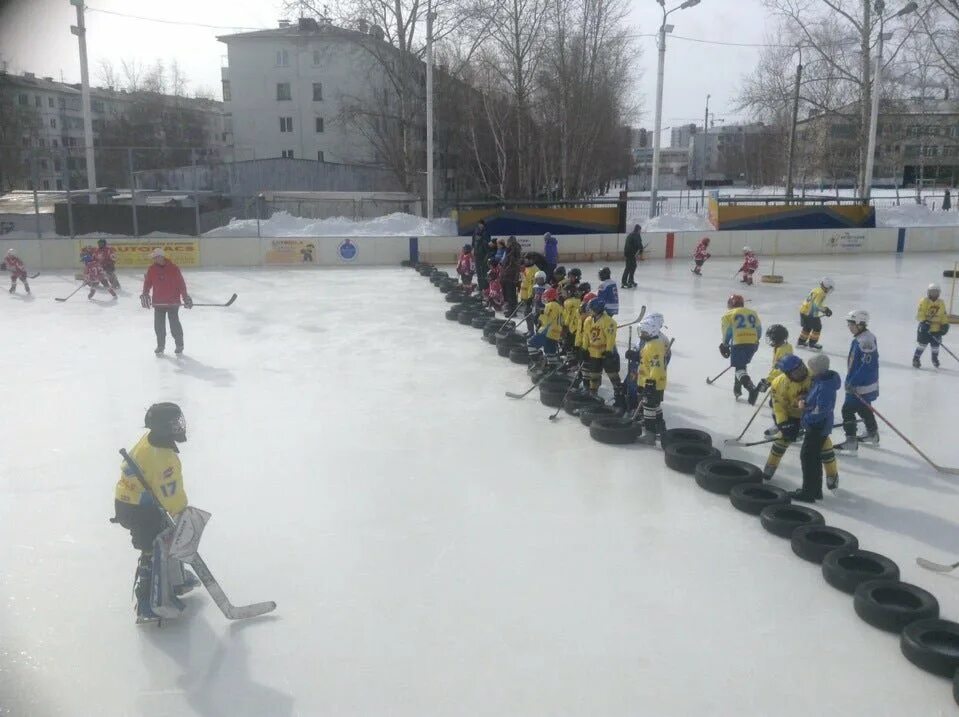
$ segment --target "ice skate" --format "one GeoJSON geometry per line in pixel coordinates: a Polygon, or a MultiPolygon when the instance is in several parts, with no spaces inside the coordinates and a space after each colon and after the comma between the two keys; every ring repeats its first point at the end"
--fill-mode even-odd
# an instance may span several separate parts
{"type": "Polygon", "coordinates": [[[854,436],[848,438],[843,442],[834,446],[835,450],[841,453],[848,454],[856,454],[858,451],[859,440],[854,436]]]}
{"type": "Polygon", "coordinates": [[[874,446],[879,444],[879,437],[877,432],[868,432],[864,434],[857,437],[857,442],[861,444],[872,445],[874,446]]]}
{"type": "Polygon", "coordinates": [[[917,369],[921,368],[921,364],[920,357],[919,355],[914,355],[912,361],[912,366],[917,369]]]}
{"type": "Polygon", "coordinates": [[[174,587],[174,592],[175,596],[180,597],[187,594],[197,587],[198,587],[202,584],[197,577],[191,572],[184,568],[184,582],[174,587]]]}
{"type": "Polygon", "coordinates": [[[13,294],[14,293],[16,292],[16,285],[14,284],[10,286],[9,293],[13,294]]]}
{"type": "Polygon", "coordinates": [[[823,348],[821,344],[815,342],[811,342],[808,344],[808,348],[815,351],[819,351],[823,348]]]}
{"type": "Polygon", "coordinates": [[[179,356],[183,354],[184,348],[182,344],[178,344],[175,348],[175,353],[178,357],[179,356]]]}
{"type": "Polygon", "coordinates": [[[931,360],[932,364],[935,368],[939,368],[940,364],[939,360],[938,353],[932,353],[931,356],[931,360]]]}
{"type": "Polygon", "coordinates": [[[155,349],[154,353],[158,356],[162,355],[164,352],[164,347],[158,345],[155,349]]]}
{"type": "Polygon", "coordinates": [[[651,446],[655,446],[657,437],[657,434],[653,431],[644,431],[642,435],[637,439],[637,443],[644,445],[651,446]]]}
{"type": "Polygon", "coordinates": [[[832,491],[834,491],[838,488],[839,482],[839,476],[826,476],[826,482],[827,488],[832,491]]]}
{"type": "Polygon", "coordinates": [[[766,429],[764,433],[765,438],[775,438],[780,435],[780,431],[777,426],[773,426],[766,429]]]}
{"type": "Polygon", "coordinates": [[[96,288],[91,288],[91,289],[88,294],[88,300],[92,300],[94,297],[96,292],[96,288]]]}
{"type": "Polygon", "coordinates": [[[765,464],[763,471],[763,480],[767,481],[771,480],[774,476],[776,469],[775,467],[769,464],[765,464]]]}

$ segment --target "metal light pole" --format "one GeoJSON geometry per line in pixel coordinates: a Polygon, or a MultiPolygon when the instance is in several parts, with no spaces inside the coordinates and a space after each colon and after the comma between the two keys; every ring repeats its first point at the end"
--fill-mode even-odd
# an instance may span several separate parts
{"type": "Polygon", "coordinates": [[[427,116],[426,120],[427,130],[427,219],[432,221],[434,217],[434,174],[433,139],[434,121],[433,98],[433,26],[434,14],[429,3],[427,11],[427,53],[426,74],[427,116]]]}
{"type": "Polygon", "coordinates": [[[787,164],[787,174],[786,195],[787,199],[792,199],[793,195],[793,170],[795,151],[801,79],[803,69],[800,45],[799,52],[799,61],[797,66],[794,90],[792,114],[787,164]]]}
{"type": "Polygon", "coordinates": [[[91,203],[96,203],[96,191],[97,187],[92,122],[92,117],[87,54],[84,0],[70,0],[70,3],[76,7],[77,25],[71,27],[71,32],[78,37],[80,70],[81,78],[81,98],[84,124],[86,167],[91,203]]]}
{"type": "Polygon", "coordinates": [[[705,208],[705,191],[708,142],[709,101],[712,95],[707,94],[705,109],[703,140],[703,147],[701,171],[701,207],[705,208]]]}
{"type": "Polygon", "coordinates": [[[903,16],[916,11],[918,6],[915,1],[910,2],[898,12],[888,18],[881,16],[885,9],[885,0],[875,0],[875,9],[879,19],[880,30],[878,40],[877,56],[873,80],[873,93],[868,142],[865,173],[861,196],[864,201],[870,199],[873,177],[879,107],[880,85],[880,74],[882,70],[882,61],[884,42],[887,38],[884,33],[884,24],[886,20],[903,16]]]}
{"type": "Polygon", "coordinates": [[[701,0],[686,0],[680,5],[668,11],[665,8],[665,0],[657,0],[663,9],[663,20],[659,30],[656,102],[651,189],[649,217],[653,218],[658,215],[658,194],[660,159],[662,112],[662,105],[666,34],[672,31],[673,26],[666,23],[668,16],[674,12],[698,5],[701,0]]]}

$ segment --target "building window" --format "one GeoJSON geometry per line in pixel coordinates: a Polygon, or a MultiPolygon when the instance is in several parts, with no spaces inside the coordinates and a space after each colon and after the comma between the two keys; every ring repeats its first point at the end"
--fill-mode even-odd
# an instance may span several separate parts
{"type": "Polygon", "coordinates": [[[25,106],[29,104],[29,98],[27,94],[18,94],[18,102],[20,106],[25,106]]]}
{"type": "Polygon", "coordinates": [[[291,89],[290,83],[277,83],[276,88],[276,99],[279,101],[288,101],[292,100],[291,89]]]}
{"type": "Polygon", "coordinates": [[[229,80],[222,80],[222,93],[224,102],[228,102],[232,100],[231,91],[231,86],[229,80]]]}
{"type": "Polygon", "coordinates": [[[54,108],[54,98],[52,97],[48,97],[48,107],[50,108],[54,108]]]}
{"type": "Polygon", "coordinates": [[[44,191],[45,190],[49,190],[50,189],[50,185],[49,180],[45,179],[42,182],[44,191]]]}
{"type": "Polygon", "coordinates": [[[39,147],[44,147],[45,145],[45,141],[43,138],[39,138],[37,141],[39,147]]]}
{"type": "Polygon", "coordinates": [[[63,97],[59,97],[58,100],[58,105],[59,109],[66,109],[66,99],[63,97]]]}
{"type": "Polygon", "coordinates": [[[56,189],[58,190],[62,190],[63,188],[63,183],[61,179],[57,179],[56,182],[56,189]]]}
{"type": "Polygon", "coordinates": [[[51,118],[50,121],[50,126],[52,129],[56,129],[57,126],[55,118],[51,118]]]}
{"type": "Polygon", "coordinates": [[[54,159],[53,163],[54,165],[54,170],[56,171],[60,171],[61,169],[61,164],[59,159],[54,159]]]}
{"type": "Polygon", "coordinates": [[[322,83],[315,82],[312,84],[313,90],[313,100],[314,102],[323,100],[322,91],[322,83]]]}
{"type": "Polygon", "coordinates": [[[317,161],[321,162],[325,162],[324,153],[322,150],[317,152],[317,161]]]}
{"type": "Polygon", "coordinates": [[[276,65],[281,67],[285,67],[289,66],[289,58],[288,51],[284,49],[276,51],[276,65]]]}
{"type": "Polygon", "coordinates": [[[312,57],[312,62],[313,66],[320,66],[320,50],[313,50],[312,57]]]}
{"type": "Polygon", "coordinates": [[[35,106],[39,108],[40,107],[42,107],[42,99],[39,95],[35,95],[35,106]]]}
{"type": "Polygon", "coordinates": [[[320,133],[324,132],[324,119],[321,117],[315,117],[315,132],[320,133]]]}
{"type": "Polygon", "coordinates": [[[287,158],[291,159],[294,158],[294,150],[290,149],[288,150],[284,150],[281,152],[282,158],[287,158]]]}
{"type": "Polygon", "coordinates": [[[280,133],[293,132],[293,117],[279,117],[280,127],[280,133]]]}

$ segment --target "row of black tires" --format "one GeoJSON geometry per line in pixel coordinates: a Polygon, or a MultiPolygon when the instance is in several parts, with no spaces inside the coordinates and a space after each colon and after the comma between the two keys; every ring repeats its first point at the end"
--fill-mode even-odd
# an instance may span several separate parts
{"type": "MultiPolygon", "coordinates": [[[[802,559],[821,565],[822,576],[829,585],[853,596],[854,609],[861,619],[876,628],[900,634],[900,648],[906,659],[925,671],[953,679],[953,696],[959,704],[959,623],[939,619],[939,603],[933,595],[918,586],[900,581],[899,567],[886,556],[860,549],[857,537],[844,530],[826,525],[823,515],[810,507],[793,505],[787,491],[764,483],[761,468],[747,462],[722,458],[709,433],[692,428],[667,429],[661,436],[665,462],[671,469],[694,477],[697,484],[706,491],[727,496],[735,509],[759,517],[762,527],[774,535],[790,540],[792,551],[802,559]]],[[[623,417],[623,413],[587,391],[571,389],[572,376],[533,374],[533,382],[539,382],[540,400],[545,406],[563,409],[589,427],[592,439],[615,446],[633,443],[643,431],[639,423],[623,417]]],[[[496,345],[498,354],[516,363],[528,365],[531,357],[525,341],[513,322],[500,319],[446,273],[430,265],[405,263],[431,279],[452,305],[445,317],[483,331],[484,340],[496,345]]]]}

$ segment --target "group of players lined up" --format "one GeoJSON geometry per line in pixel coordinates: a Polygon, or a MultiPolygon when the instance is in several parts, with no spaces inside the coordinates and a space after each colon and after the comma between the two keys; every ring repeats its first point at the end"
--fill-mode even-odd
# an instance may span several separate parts
{"type": "MultiPolygon", "coordinates": [[[[88,298],[92,300],[97,290],[103,287],[113,298],[117,298],[116,290],[120,289],[120,284],[116,274],[116,251],[108,245],[106,239],[100,238],[97,243],[97,247],[86,246],[81,249],[80,258],[84,266],[83,284],[90,288],[88,298]]],[[[9,272],[11,281],[9,293],[16,293],[18,281],[22,283],[26,294],[31,294],[27,271],[23,261],[18,255],[15,249],[9,248],[6,253],[3,263],[3,269],[9,272]]]]}

